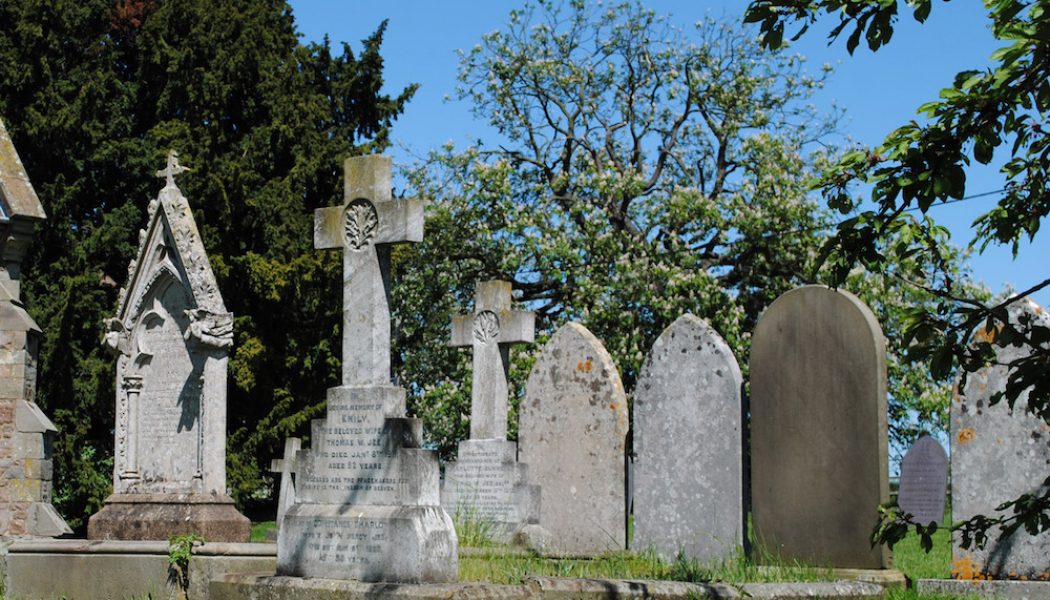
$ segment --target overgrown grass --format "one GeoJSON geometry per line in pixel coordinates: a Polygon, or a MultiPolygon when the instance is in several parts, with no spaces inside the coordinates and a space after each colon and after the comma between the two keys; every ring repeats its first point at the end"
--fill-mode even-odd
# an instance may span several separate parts
{"type": "Polygon", "coordinates": [[[268,531],[276,529],[276,521],[262,521],[252,523],[251,529],[250,540],[252,542],[267,542],[266,536],[268,531]]]}
{"type": "Polygon", "coordinates": [[[460,547],[467,547],[484,548],[496,546],[494,539],[495,526],[493,521],[481,515],[474,506],[464,505],[459,505],[451,515],[460,547]]]}
{"type": "Polygon", "coordinates": [[[460,581],[480,581],[503,584],[519,584],[528,576],[546,576],[588,578],[664,580],[694,582],[721,582],[734,583],[776,581],[818,581],[831,579],[831,571],[811,568],[796,564],[759,568],[741,554],[718,564],[703,564],[679,558],[673,561],[664,560],[651,551],[638,553],[630,552],[609,553],[592,559],[569,559],[549,558],[508,550],[503,552],[496,548],[484,556],[460,556],[460,581]]]}

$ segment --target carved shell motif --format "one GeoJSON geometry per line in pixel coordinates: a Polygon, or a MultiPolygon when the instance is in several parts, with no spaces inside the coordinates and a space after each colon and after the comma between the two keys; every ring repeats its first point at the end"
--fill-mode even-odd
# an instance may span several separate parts
{"type": "Polygon", "coordinates": [[[346,206],[344,225],[345,229],[346,247],[357,252],[371,243],[377,232],[378,224],[378,217],[376,209],[372,203],[364,199],[356,199],[346,206]]]}
{"type": "Polygon", "coordinates": [[[500,331],[500,326],[498,317],[493,311],[482,311],[477,314],[474,319],[474,335],[477,341],[482,343],[486,343],[497,338],[500,331]]]}

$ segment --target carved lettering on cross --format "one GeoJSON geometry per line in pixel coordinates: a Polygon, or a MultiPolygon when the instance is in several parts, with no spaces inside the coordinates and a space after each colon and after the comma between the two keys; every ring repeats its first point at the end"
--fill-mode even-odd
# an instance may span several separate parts
{"type": "Polygon", "coordinates": [[[350,157],[344,164],[344,202],[343,206],[323,208],[315,211],[314,244],[317,249],[343,248],[343,282],[342,381],[345,386],[390,385],[390,313],[389,306],[390,282],[389,265],[391,244],[423,241],[423,201],[416,199],[392,199],[391,194],[391,159],[383,156],[350,157]]]}
{"type": "Polygon", "coordinates": [[[530,343],[534,340],[535,312],[511,311],[511,283],[495,280],[480,283],[476,289],[474,314],[453,316],[451,346],[469,346],[473,348],[471,419],[471,439],[506,439],[507,431],[509,346],[514,343],[530,343]]]}

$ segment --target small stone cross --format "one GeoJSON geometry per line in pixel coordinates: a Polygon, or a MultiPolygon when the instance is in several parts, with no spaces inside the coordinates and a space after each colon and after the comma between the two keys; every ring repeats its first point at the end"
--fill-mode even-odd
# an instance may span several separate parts
{"type": "Polygon", "coordinates": [[[507,431],[509,347],[512,343],[530,343],[534,340],[535,312],[511,311],[511,282],[494,280],[480,283],[476,290],[474,315],[454,315],[452,322],[451,346],[473,346],[473,376],[471,414],[471,439],[506,439],[507,431]]]}
{"type": "Polygon", "coordinates": [[[301,438],[286,438],[283,459],[273,459],[271,463],[270,472],[281,474],[276,522],[279,528],[287,509],[295,503],[295,486],[293,478],[297,474],[296,463],[297,454],[301,447],[301,438]]]}
{"type": "Polygon", "coordinates": [[[315,211],[314,246],[319,249],[343,248],[343,282],[342,381],[344,386],[367,386],[390,385],[390,345],[389,274],[391,245],[400,242],[421,242],[423,235],[423,201],[416,199],[391,199],[391,161],[389,157],[372,155],[347,159],[344,164],[344,202],[342,206],[323,208],[315,211]]]}
{"type": "Polygon", "coordinates": [[[166,183],[165,187],[176,187],[174,179],[175,176],[190,170],[188,167],[183,166],[178,163],[178,153],[173,149],[169,151],[167,158],[167,163],[165,168],[156,172],[156,177],[166,178],[166,183]]]}

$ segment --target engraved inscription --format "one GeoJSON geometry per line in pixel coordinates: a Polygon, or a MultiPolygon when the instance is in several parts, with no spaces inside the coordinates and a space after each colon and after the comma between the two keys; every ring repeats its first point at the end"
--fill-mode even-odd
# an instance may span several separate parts
{"type": "Polygon", "coordinates": [[[454,483],[458,491],[457,505],[454,509],[460,511],[467,511],[485,520],[500,521],[515,521],[515,508],[513,499],[514,485],[512,478],[511,465],[504,464],[501,459],[501,453],[495,450],[473,450],[468,453],[461,453],[457,463],[454,483]]]}
{"type": "Polygon", "coordinates": [[[476,340],[482,343],[486,343],[498,337],[500,330],[499,318],[493,311],[481,311],[474,317],[474,335],[476,340]]]}
{"type": "Polygon", "coordinates": [[[308,524],[299,538],[302,549],[304,562],[314,562],[344,567],[360,567],[364,569],[383,566],[384,558],[383,550],[393,541],[388,538],[387,523],[381,520],[364,518],[342,519],[327,519],[317,518],[308,524]]]}
{"type": "Polygon", "coordinates": [[[378,226],[378,217],[376,209],[372,203],[364,199],[356,199],[347,205],[345,213],[344,230],[347,248],[358,251],[368,246],[376,234],[378,226]]]}

